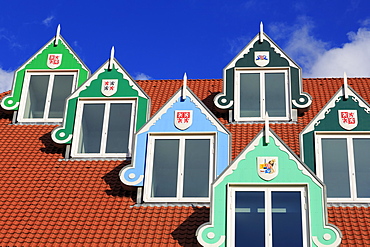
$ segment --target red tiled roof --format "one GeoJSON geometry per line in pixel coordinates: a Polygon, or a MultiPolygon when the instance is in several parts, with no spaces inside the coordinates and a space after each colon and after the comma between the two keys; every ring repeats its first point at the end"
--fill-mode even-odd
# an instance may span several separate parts
{"type": "MultiPolygon", "coordinates": [[[[122,186],[118,176],[120,169],[128,163],[120,161],[85,160],[63,160],[63,147],[56,147],[51,140],[50,133],[57,126],[49,125],[12,125],[10,113],[0,110],[0,151],[1,155],[0,166],[0,246],[148,246],[149,244],[165,246],[198,246],[194,233],[198,226],[209,220],[209,209],[204,207],[135,207],[134,199],[136,195],[122,186]]],[[[298,134],[327,102],[342,85],[342,79],[304,79],[304,90],[313,97],[312,108],[296,123],[272,123],[271,128],[299,155],[298,134]]],[[[212,100],[222,89],[222,79],[205,79],[203,80],[188,80],[188,86],[215,114],[218,118],[232,132],[232,157],[235,158],[262,128],[263,124],[233,124],[228,122],[224,114],[217,112],[212,100]]],[[[370,229],[363,223],[369,221],[369,208],[329,208],[329,221],[340,228],[344,236],[342,246],[364,245],[369,242],[370,229]]],[[[155,113],[182,85],[182,80],[137,81],[152,99],[151,114],[155,113]]],[[[370,86],[370,78],[351,78],[348,84],[370,103],[370,96],[367,90],[370,86]]],[[[1,98],[7,93],[1,93],[1,98]]]]}

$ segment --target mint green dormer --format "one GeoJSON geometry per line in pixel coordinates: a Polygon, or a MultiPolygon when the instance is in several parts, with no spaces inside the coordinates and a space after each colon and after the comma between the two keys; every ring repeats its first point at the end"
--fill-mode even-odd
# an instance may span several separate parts
{"type": "Polygon", "coordinates": [[[92,76],[67,98],[63,125],[57,128],[52,131],[52,138],[55,143],[71,145],[70,154],[71,157],[94,158],[126,158],[131,157],[131,147],[134,133],[148,120],[150,98],[118,62],[115,58],[111,58],[98,69],[92,76]]]}
{"type": "Polygon", "coordinates": [[[4,97],[1,103],[3,109],[17,112],[15,121],[19,122],[45,123],[50,122],[62,122],[65,101],[68,96],[89,77],[90,71],[59,33],[59,26],[56,36],[52,39],[20,67],[15,71],[12,89],[10,95],[4,97]]]}
{"type": "Polygon", "coordinates": [[[212,185],[212,192],[210,209],[210,222],[204,224],[199,227],[196,233],[198,241],[202,246],[234,246],[309,246],[332,247],[340,245],[342,236],[340,230],[327,222],[327,216],[325,186],[316,176],[283,142],[272,130],[260,132],[232,163],[215,181],[212,185]]]}

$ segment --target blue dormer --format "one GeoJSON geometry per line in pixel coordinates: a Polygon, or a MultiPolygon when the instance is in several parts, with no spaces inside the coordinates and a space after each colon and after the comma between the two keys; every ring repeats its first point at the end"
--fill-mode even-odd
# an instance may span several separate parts
{"type": "Polygon", "coordinates": [[[210,185],[219,174],[228,166],[230,157],[230,133],[194,94],[191,90],[184,86],[136,133],[134,141],[132,164],[122,169],[120,173],[120,179],[125,185],[144,187],[143,198],[145,202],[209,202],[210,190],[210,185]]]}

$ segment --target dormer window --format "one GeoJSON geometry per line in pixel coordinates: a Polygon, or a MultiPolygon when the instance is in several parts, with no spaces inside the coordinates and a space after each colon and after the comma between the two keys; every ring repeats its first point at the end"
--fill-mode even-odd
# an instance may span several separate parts
{"type": "Polygon", "coordinates": [[[263,120],[264,114],[267,111],[270,117],[276,120],[288,120],[290,115],[289,112],[289,108],[288,99],[290,98],[288,92],[288,69],[270,70],[237,69],[235,72],[236,87],[235,88],[237,97],[235,99],[235,118],[242,121],[263,120]]]}
{"type": "Polygon", "coordinates": [[[213,135],[200,135],[182,135],[178,136],[164,135],[152,135],[149,140],[149,148],[148,161],[146,173],[147,181],[146,179],[144,201],[209,201],[209,194],[210,184],[214,177],[214,164],[213,149],[214,139],[213,135]]]}
{"type": "Polygon", "coordinates": [[[112,100],[108,101],[96,100],[80,100],[78,104],[76,121],[74,133],[75,137],[72,144],[72,156],[77,157],[89,157],[110,156],[131,157],[131,146],[134,122],[135,105],[135,100],[112,100]]]}
{"type": "Polygon", "coordinates": [[[13,111],[17,117],[12,119],[22,123],[59,123],[63,121],[64,113],[64,109],[67,97],[87,79],[89,75],[89,70],[70,47],[60,34],[60,27],[58,27],[56,36],[52,39],[27,61],[20,67],[15,72],[11,94],[4,97],[1,103],[2,108],[6,110],[13,111]]]}
{"type": "Polygon", "coordinates": [[[25,121],[46,122],[50,121],[57,122],[61,122],[66,99],[71,93],[76,86],[77,71],[64,72],[51,72],[47,71],[43,72],[37,72],[27,71],[26,74],[21,97],[23,100],[20,104],[19,113],[19,122],[25,121]]]}
{"type": "Polygon", "coordinates": [[[285,122],[297,121],[297,117],[308,109],[312,102],[311,97],[306,93],[302,92],[302,87],[301,68],[290,58],[261,30],[259,34],[224,68],[223,77],[223,92],[217,95],[214,99],[215,104],[219,109],[229,110],[229,122],[234,122],[263,121],[265,113],[268,112],[270,120],[285,122]]]}
{"type": "Polygon", "coordinates": [[[311,121],[301,133],[301,153],[304,160],[325,184],[327,192],[328,201],[332,203],[370,203],[369,182],[370,169],[368,165],[370,145],[369,123],[370,121],[370,107],[367,102],[363,99],[351,88],[347,85],[345,77],[345,83],[311,121]]]}
{"type": "Polygon", "coordinates": [[[147,120],[149,109],[149,98],[139,86],[111,54],[111,58],[104,64],[83,84],[67,98],[63,125],[53,130],[52,135],[52,139],[57,143],[71,145],[66,156],[73,158],[125,159],[131,158],[132,152],[131,147],[134,134],[147,120]]]}
{"type": "Polygon", "coordinates": [[[210,186],[213,181],[227,167],[229,160],[230,133],[190,90],[184,85],[181,90],[174,94],[169,101],[135,134],[134,149],[131,165],[125,166],[120,173],[120,178],[123,183],[130,186],[138,186],[138,193],[137,203],[153,203],[162,202],[175,203],[208,203],[210,199],[210,186]]]}

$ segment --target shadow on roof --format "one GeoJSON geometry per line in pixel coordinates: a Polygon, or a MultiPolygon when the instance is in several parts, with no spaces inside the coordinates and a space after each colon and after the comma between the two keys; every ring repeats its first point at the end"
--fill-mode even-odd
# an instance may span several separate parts
{"type": "Polygon", "coordinates": [[[41,136],[39,139],[43,144],[45,146],[44,148],[40,148],[40,151],[47,154],[59,154],[64,155],[65,145],[58,146],[52,141],[51,136],[51,131],[49,131],[49,132],[41,136]]]}
{"type": "Polygon", "coordinates": [[[193,207],[194,212],[180,225],[171,233],[172,237],[176,240],[177,240],[179,245],[182,246],[201,246],[198,242],[195,234],[199,226],[209,221],[209,208],[205,207],[193,207]]]}
{"type": "Polygon", "coordinates": [[[131,198],[135,203],[136,199],[136,187],[132,187],[126,186],[122,183],[119,177],[119,173],[122,168],[127,165],[130,164],[130,161],[124,161],[124,162],[117,166],[101,178],[109,185],[110,189],[105,191],[107,195],[117,197],[131,197],[131,198]]]}

